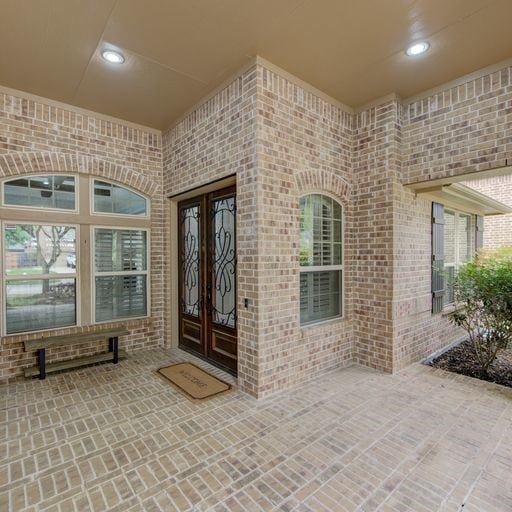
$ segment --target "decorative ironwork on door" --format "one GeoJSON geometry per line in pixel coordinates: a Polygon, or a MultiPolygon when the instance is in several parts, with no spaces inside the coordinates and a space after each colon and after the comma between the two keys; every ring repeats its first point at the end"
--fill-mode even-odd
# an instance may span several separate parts
{"type": "Polygon", "coordinates": [[[213,291],[208,298],[214,322],[227,327],[235,327],[236,321],[236,243],[235,218],[236,207],[235,196],[212,201],[211,213],[213,226],[213,239],[211,255],[211,266],[213,291]]]}
{"type": "Polygon", "coordinates": [[[200,279],[200,253],[201,249],[200,244],[200,215],[199,206],[192,206],[181,210],[181,220],[183,233],[182,240],[182,253],[181,257],[182,273],[182,286],[181,307],[183,312],[189,315],[199,316],[201,292],[200,279]]]}
{"type": "Polygon", "coordinates": [[[235,373],[237,369],[236,263],[236,194],[234,186],[182,201],[178,206],[179,216],[179,295],[180,299],[179,318],[179,346],[209,360],[235,373]]]}

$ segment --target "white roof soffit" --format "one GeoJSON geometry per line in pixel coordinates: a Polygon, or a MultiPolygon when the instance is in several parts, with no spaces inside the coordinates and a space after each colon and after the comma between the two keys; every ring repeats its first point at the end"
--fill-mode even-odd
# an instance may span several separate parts
{"type": "Polygon", "coordinates": [[[486,195],[460,183],[454,183],[450,184],[433,186],[430,188],[419,189],[415,191],[417,195],[420,195],[432,200],[443,204],[448,207],[485,216],[507,214],[512,213],[512,208],[486,195]]]}

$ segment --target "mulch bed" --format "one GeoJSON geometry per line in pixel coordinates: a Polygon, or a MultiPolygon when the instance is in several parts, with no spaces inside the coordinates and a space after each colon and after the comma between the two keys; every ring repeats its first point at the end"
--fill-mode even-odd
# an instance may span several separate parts
{"type": "Polygon", "coordinates": [[[496,359],[489,369],[487,373],[483,373],[480,369],[476,361],[475,351],[469,341],[465,341],[446,352],[431,362],[431,366],[445,370],[488,381],[507,386],[512,388],[512,349],[500,351],[496,359]]]}

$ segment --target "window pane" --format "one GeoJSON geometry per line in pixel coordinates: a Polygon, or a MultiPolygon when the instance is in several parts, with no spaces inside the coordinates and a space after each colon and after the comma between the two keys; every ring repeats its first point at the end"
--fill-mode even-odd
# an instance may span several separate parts
{"type": "Polygon", "coordinates": [[[96,180],[94,182],[94,211],[98,213],[109,213],[125,215],[146,215],[147,211],[146,199],[142,196],[126,188],[113,184],[96,180]]]}
{"type": "Polygon", "coordinates": [[[448,305],[454,303],[454,281],[456,273],[456,268],[454,264],[446,265],[444,269],[445,285],[445,293],[443,299],[444,305],[448,305]]]}
{"type": "Polygon", "coordinates": [[[74,279],[46,279],[42,280],[18,281],[6,281],[6,330],[8,334],[76,325],[76,308],[75,304],[76,284],[74,279]]]}
{"type": "Polygon", "coordinates": [[[146,231],[128,230],[95,229],[95,256],[96,272],[108,272],[141,271],[147,269],[146,254],[146,231]]]}
{"type": "Polygon", "coordinates": [[[313,232],[313,210],[310,198],[311,196],[301,197],[300,204],[300,266],[312,266],[314,261],[313,232]]]}
{"type": "Polygon", "coordinates": [[[317,194],[313,194],[300,199],[300,266],[342,265],[342,235],[341,206],[334,200],[329,197],[317,194]]]}
{"type": "Polygon", "coordinates": [[[457,235],[459,247],[459,263],[462,262],[470,261],[472,256],[471,245],[471,216],[466,214],[459,214],[457,218],[457,235]]]}
{"type": "Polygon", "coordinates": [[[445,210],[444,218],[445,222],[444,231],[444,240],[445,264],[456,263],[456,259],[455,226],[455,213],[451,211],[445,210]]]}
{"type": "Polygon", "coordinates": [[[4,203],[7,205],[71,210],[75,210],[75,178],[71,176],[65,176],[55,175],[53,176],[41,176],[26,178],[22,178],[9,181],[4,184],[4,203]]]}
{"type": "Polygon", "coordinates": [[[146,276],[140,275],[135,276],[104,276],[95,278],[95,319],[99,322],[122,318],[146,316],[147,310],[146,276]]]}
{"type": "Polygon", "coordinates": [[[315,272],[302,272],[300,275],[300,316],[301,324],[303,324],[335,317],[341,315],[342,311],[342,270],[337,271],[315,272]]]}
{"type": "Polygon", "coordinates": [[[10,224],[5,223],[4,228],[5,271],[8,276],[19,275],[34,275],[74,273],[76,265],[76,231],[74,227],[67,226],[10,224]]]}

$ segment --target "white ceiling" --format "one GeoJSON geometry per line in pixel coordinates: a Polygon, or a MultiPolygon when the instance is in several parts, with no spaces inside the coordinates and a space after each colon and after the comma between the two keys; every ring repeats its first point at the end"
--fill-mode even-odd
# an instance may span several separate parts
{"type": "Polygon", "coordinates": [[[166,128],[181,114],[255,55],[259,55],[350,106],[357,106],[392,92],[407,97],[512,56],[512,0],[0,0],[0,84],[160,129],[166,128]],[[404,50],[409,42],[427,38],[432,48],[426,55],[412,59],[405,56],[404,50]],[[120,48],[126,56],[126,63],[118,67],[105,63],[99,52],[106,47],[120,48]]]}

